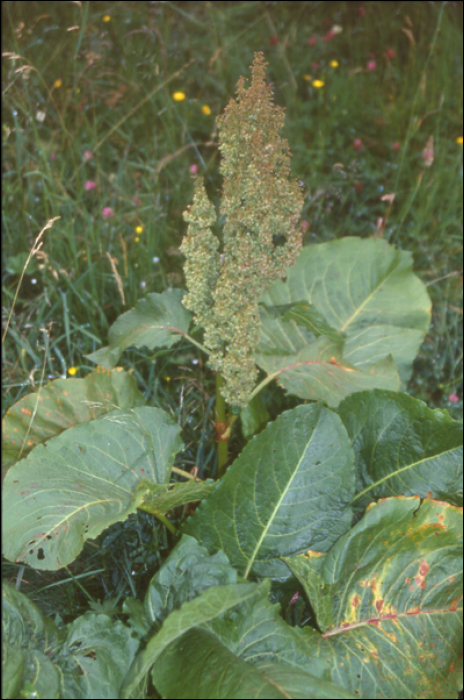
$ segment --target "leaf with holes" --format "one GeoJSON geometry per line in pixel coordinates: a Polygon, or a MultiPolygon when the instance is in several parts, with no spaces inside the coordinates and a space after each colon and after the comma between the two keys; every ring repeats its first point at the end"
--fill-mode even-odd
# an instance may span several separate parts
{"type": "Polygon", "coordinates": [[[351,438],[356,457],[357,493],[353,503],[364,509],[371,500],[394,495],[417,495],[446,501],[462,506],[463,446],[462,422],[453,420],[446,411],[429,409],[426,404],[403,393],[376,390],[354,394],[343,401],[337,410],[351,438]]]}
{"type": "Polygon", "coordinates": [[[133,347],[140,348],[145,347],[151,350],[158,347],[170,347],[176,343],[187,333],[192,317],[189,311],[182,305],[181,301],[185,292],[178,289],[171,289],[160,294],[154,293],[148,294],[146,298],[139,301],[133,309],[121,315],[111,327],[109,333],[109,346],[104,347],[86,356],[92,361],[109,369],[113,368],[117,363],[122,353],[126,348],[133,347]]]}
{"type": "Polygon", "coordinates": [[[138,488],[143,478],[158,484],[168,483],[175,455],[181,449],[180,428],[167,413],[158,408],[141,407],[130,411],[116,410],[97,420],[71,428],[60,435],[35,448],[28,457],[15,464],[6,475],[3,492],[3,554],[12,561],[23,561],[39,569],[57,569],[67,565],[77,557],[87,539],[94,538],[113,523],[124,520],[143,502],[147,489],[138,488]]]}
{"type": "Polygon", "coordinates": [[[326,678],[328,669],[332,681],[361,698],[456,698],[458,693],[462,660],[462,509],[444,502],[425,499],[422,504],[419,497],[397,497],[382,500],[369,506],[364,517],[326,553],[311,551],[286,561],[305,589],[316,615],[321,634],[308,629],[307,643],[309,647],[311,673],[326,678]]]}
{"type": "Polygon", "coordinates": [[[257,576],[288,577],[288,569],[279,558],[311,547],[325,551],[350,527],[352,515],[350,505],[354,492],[354,456],[345,430],[338,416],[320,404],[303,405],[284,413],[250,441],[217,485],[209,498],[202,502],[183,528],[185,533],[195,537],[210,551],[223,550],[231,562],[245,578],[251,573],[257,576]]]}
{"type": "Polygon", "coordinates": [[[80,423],[90,422],[117,408],[126,409],[141,405],[145,402],[134,377],[121,368],[110,371],[98,366],[84,378],[59,379],[49,383],[36,392],[25,396],[8,410],[3,421],[2,444],[2,479],[10,466],[29,453],[33,447],[80,423]]]}

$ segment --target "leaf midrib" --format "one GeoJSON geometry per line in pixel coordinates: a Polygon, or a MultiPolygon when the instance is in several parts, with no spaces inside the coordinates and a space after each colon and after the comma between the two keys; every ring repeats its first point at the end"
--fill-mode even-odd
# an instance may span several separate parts
{"type": "Polygon", "coordinates": [[[251,555],[246,569],[244,574],[244,578],[246,580],[257,557],[260,548],[280,508],[281,504],[287,493],[295,477],[299,470],[302,461],[313,439],[314,434],[319,424],[321,415],[320,413],[313,428],[310,436],[303,450],[300,458],[293,472],[292,477],[288,480],[287,484],[280,497],[266,525],[263,529],[261,536],[259,538],[251,555]]]}

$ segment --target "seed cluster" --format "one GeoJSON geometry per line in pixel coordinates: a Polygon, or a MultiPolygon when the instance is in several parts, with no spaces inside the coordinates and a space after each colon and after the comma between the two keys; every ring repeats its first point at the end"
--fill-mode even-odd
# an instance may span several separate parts
{"type": "Polygon", "coordinates": [[[304,198],[297,181],[290,178],[290,153],[287,140],[278,135],[284,124],[284,110],[273,104],[271,88],[267,85],[265,70],[266,63],[262,53],[256,53],[252,69],[252,84],[247,90],[243,77],[238,82],[236,100],[232,99],[218,120],[219,146],[222,156],[220,170],[224,178],[220,212],[225,218],[223,233],[223,255],[219,255],[219,240],[210,230],[216,219],[214,208],[208,198],[201,177],[196,178],[194,201],[183,215],[189,226],[181,248],[186,258],[184,269],[189,292],[182,302],[194,312],[196,321],[204,330],[204,343],[210,351],[209,365],[226,379],[222,394],[230,405],[240,408],[245,406],[259,373],[253,358],[260,334],[258,301],[261,295],[273,281],[284,276],[288,266],[294,263],[302,242],[302,231],[298,224],[304,198]]]}

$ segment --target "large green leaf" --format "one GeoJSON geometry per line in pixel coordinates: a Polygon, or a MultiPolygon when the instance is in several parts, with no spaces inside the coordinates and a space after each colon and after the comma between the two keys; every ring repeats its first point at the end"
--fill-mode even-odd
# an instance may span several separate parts
{"type": "Polygon", "coordinates": [[[455,698],[458,693],[462,660],[462,509],[441,501],[423,500],[417,496],[383,499],[368,508],[364,517],[325,554],[311,551],[286,561],[305,588],[323,634],[308,630],[306,641],[309,649],[311,673],[326,678],[329,669],[332,681],[361,698],[455,698]]]}
{"type": "Polygon", "coordinates": [[[315,335],[315,337],[325,336],[336,341],[344,341],[346,337],[344,333],[330,327],[325,319],[309,301],[302,301],[278,306],[267,306],[262,304],[270,314],[275,317],[279,317],[282,322],[295,321],[296,325],[300,327],[305,328],[315,335]]]}
{"type": "Polygon", "coordinates": [[[206,549],[193,538],[183,534],[181,539],[150,583],[145,597],[144,606],[147,618],[153,623],[159,624],[174,610],[180,608],[184,602],[191,600],[210,587],[237,583],[237,571],[233,569],[224,553],[220,551],[213,555],[209,555],[206,549]]]}
{"type": "Polygon", "coordinates": [[[232,652],[228,645],[219,640],[217,636],[206,630],[196,628],[190,630],[168,647],[159,658],[152,671],[152,676],[155,686],[162,697],[184,700],[218,700],[231,698],[235,700],[300,698],[305,700],[309,698],[319,698],[336,699],[356,697],[331,683],[317,678],[299,669],[291,668],[276,661],[272,663],[248,663],[232,652]],[[180,666],[183,673],[177,673],[180,666]]]}
{"type": "Polygon", "coordinates": [[[297,553],[310,547],[324,552],[350,527],[352,514],[349,505],[353,497],[355,481],[353,460],[354,456],[345,430],[338,416],[320,404],[312,404],[298,407],[284,413],[251,440],[217,485],[211,496],[200,505],[184,527],[184,532],[194,536],[211,551],[222,549],[233,565],[246,577],[252,572],[256,576],[289,577],[279,557],[297,553]]]}
{"type": "Polygon", "coordinates": [[[84,614],[68,626],[68,633],[58,661],[64,672],[64,690],[62,698],[106,698],[110,700],[120,697],[120,689],[137,651],[139,643],[132,635],[130,630],[120,621],[113,621],[110,617],[100,614],[84,614]]]}
{"type": "Polygon", "coordinates": [[[240,422],[243,436],[246,438],[250,438],[262,428],[270,420],[270,416],[260,394],[258,394],[249,402],[247,406],[240,411],[240,422]]]}
{"type": "MultiPolygon", "coordinates": [[[[330,406],[338,406],[341,400],[352,393],[376,387],[400,389],[400,381],[396,365],[391,355],[382,360],[362,369],[354,367],[343,358],[343,344],[323,336],[295,352],[268,354],[257,354],[257,361],[270,377],[276,379],[278,384],[290,393],[305,399],[322,399],[330,406]]],[[[285,343],[289,345],[292,335],[289,325],[275,322],[264,325],[263,333],[267,333],[279,325],[279,333],[285,332],[285,343]]],[[[273,342],[281,344],[283,339],[275,332],[273,342]]]]}
{"type": "Polygon", "coordinates": [[[250,599],[257,600],[261,597],[262,586],[267,586],[267,581],[261,584],[243,583],[210,587],[193,600],[185,602],[181,608],[171,613],[164,623],[160,631],[152,637],[143,651],[138,654],[124,682],[121,698],[138,698],[145,697],[144,690],[147,675],[163,651],[172,643],[186,632],[224,614],[229,610],[250,599]]]}
{"type": "Polygon", "coordinates": [[[61,675],[49,657],[63,641],[64,636],[50,618],[46,617],[27,597],[2,580],[2,698],[20,698],[20,692],[26,683],[34,683],[34,687],[41,697],[54,698],[60,697],[61,675]]]}
{"type": "MultiPolygon", "coordinates": [[[[354,236],[304,248],[293,267],[288,270],[286,281],[276,281],[260,299],[265,306],[272,307],[307,302],[313,306],[324,320],[326,326],[344,334],[343,363],[372,377],[370,387],[365,384],[361,389],[377,387],[398,390],[396,374],[391,370],[390,387],[386,385],[385,366],[379,376],[380,382],[376,383],[376,365],[392,355],[397,365],[403,383],[409,378],[413,361],[430,323],[431,303],[424,284],[412,273],[412,257],[410,253],[398,250],[381,239],[361,239],[354,236]]],[[[307,320],[298,320],[298,313],[279,318],[262,309],[262,334],[257,357],[258,364],[268,371],[264,363],[269,355],[281,355],[280,371],[284,366],[282,338],[290,336],[288,355],[298,355],[314,338],[307,320]]],[[[333,383],[336,388],[348,374],[334,374],[333,383]]],[[[325,383],[331,384],[331,367],[324,358],[327,375],[325,383]]],[[[285,372],[281,371],[280,382],[285,386],[285,372]]],[[[294,383],[291,391],[299,396],[294,383]]],[[[325,326],[317,323],[319,329],[325,326]]],[[[293,363],[290,357],[288,367],[293,363]]]]}
{"type": "Polygon", "coordinates": [[[7,473],[4,484],[3,535],[4,555],[11,560],[24,561],[39,569],[57,569],[70,563],[76,558],[88,538],[94,538],[113,523],[124,520],[143,502],[147,489],[138,488],[141,480],[145,478],[157,484],[168,483],[175,454],[181,449],[180,428],[163,410],[143,406],[129,411],[117,410],[100,419],[71,428],[43,445],[37,446],[30,455],[13,466],[7,473]]]}
{"type": "Polygon", "coordinates": [[[154,665],[152,676],[157,689],[166,697],[203,697],[207,698],[266,697],[350,698],[354,696],[331,683],[311,675],[309,648],[302,630],[287,625],[282,618],[279,605],[269,603],[270,581],[266,580],[260,588],[260,595],[244,601],[238,606],[217,617],[204,622],[174,642],[159,658],[154,665]],[[173,672],[176,657],[182,665],[182,676],[173,672]],[[221,668],[222,673],[216,673],[215,669],[221,668]],[[211,672],[204,670],[210,666],[211,672]],[[189,696],[193,691],[197,695],[189,696]]]}
{"type": "Polygon", "coordinates": [[[24,595],[2,581],[2,619],[4,635],[2,666],[2,698],[30,697],[53,698],[119,698],[120,687],[137,650],[138,642],[132,638],[130,630],[119,621],[114,622],[105,615],[87,614],[76,619],[67,629],[58,629],[51,619],[47,617],[24,595]],[[24,695],[28,687],[35,695],[24,695]]]}
{"type": "Polygon", "coordinates": [[[430,409],[422,402],[406,394],[377,390],[353,394],[340,404],[338,411],[352,441],[356,457],[357,484],[355,501],[365,507],[370,500],[396,495],[416,495],[448,501],[462,506],[463,454],[462,422],[453,420],[446,411],[430,409]]]}
{"type": "Polygon", "coordinates": [[[132,347],[153,349],[157,347],[170,347],[177,342],[187,333],[192,317],[191,313],[180,303],[185,292],[175,288],[159,294],[150,292],[145,299],[140,300],[134,308],[120,316],[111,327],[109,333],[109,345],[87,356],[92,361],[109,369],[116,365],[123,351],[127,348],[132,347]]]}
{"type": "Polygon", "coordinates": [[[84,378],[72,379],[58,379],[47,384],[37,392],[27,395],[11,407],[6,413],[2,426],[2,478],[11,465],[29,453],[33,447],[44,442],[65,430],[78,424],[91,421],[117,408],[128,409],[145,403],[143,397],[137,386],[135,378],[121,368],[110,371],[98,367],[84,378]]]}

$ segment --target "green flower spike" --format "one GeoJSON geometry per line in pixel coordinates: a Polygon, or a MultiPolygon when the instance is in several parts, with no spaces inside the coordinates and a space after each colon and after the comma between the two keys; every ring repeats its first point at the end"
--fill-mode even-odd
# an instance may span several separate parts
{"type": "Polygon", "coordinates": [[[204,344],[210,351],[209,365],[223,376],[225,384],[221,391],[225,399],[232,407],[245,407],[258,375],[254,355],[260,334],[258,300],[272,282],[284,276],[288,266],[293,264],[302,244],[302,231],[298,225],[304,198],[297,181],[290,178],[290,153],[287,140],[278,135],[284,124],[284,110],[272,103],[272,89],[266,84],[265,61],[262,53],[257,53],[252,67],[252,84],[247,90],[243,77],[238,82],[236,100],[232,99],[218,122],[220,151],[222,155],[221,172],[224,178],[221,212],[225,219],[223,234],[223,256],[218,253],[219,242],[210,229],[216,218],[212,204],[208,200],[201,177],[196,179],[194,202],[183,216],[190,226],[181,248],[186,257],[185,272],[189,292],[184,299],[184,304],[195,313],[196,320],[204,329],[204,344]]]}

